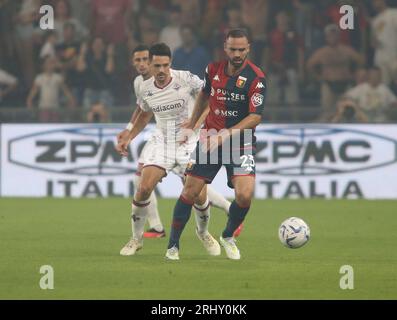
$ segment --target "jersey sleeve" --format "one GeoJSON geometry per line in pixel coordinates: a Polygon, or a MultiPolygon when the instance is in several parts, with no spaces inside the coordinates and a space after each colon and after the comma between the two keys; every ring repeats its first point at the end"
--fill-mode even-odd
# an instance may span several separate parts
{"type": "Polygon", "coordinates": [[[264,108],[266,93],[267,88],[265,78],[263,77],[256,77],[252,83],[250,88],[248,98],[249,96],[249,113],[253,113],[257,114],[262,115],[264,108]]]}
{"type": "Polygon", "coordinates": [[[188,71],[184,71],[181,75],[188,86],[192,89],[192,93],[195,94],[196,94],[203,88],[204,82],[204,81],[200,79],[197,75],[195,75],[188,71]]]}
{"type": "Polygon", "coordinates": [[[139,85],[138,84],[137,78],[136,78],[133,83],[135,98],[136,96],[136,103],[137,105],[141,105],[142,103],[142,99],[139,85]]]}
{"type": "Polygon", "coordinates": [[[138,105],[144,112],[148,112],[152,110],[151,109],[148,104],[146,100],[145,99],[141,99],[139,104],[138,105]]]}
{"type": "Polygon", "coordinates": [[[211,83],[209,73],[210,65],[208,65],[205,70],[205,74],[203,86],[202,91],[204,93],[208,96],[210,95],[211,89],[211,83]]]}

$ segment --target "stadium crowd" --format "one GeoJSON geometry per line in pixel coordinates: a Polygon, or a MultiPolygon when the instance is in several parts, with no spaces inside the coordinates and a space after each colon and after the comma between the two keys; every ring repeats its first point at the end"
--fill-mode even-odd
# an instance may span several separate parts
{"type": "Polygon", "coordinates": [[[158,42],[166,42],[173,51],[173,68],[187,70],[202,77],[209,61],[223,58],[223,38],[230,28],[244,28],[249,32],[251,40],[250,59],[267,73],[268,96],[267,104],[278,112],[265,116],[265,121],[290,121],[293,116],[296,121],[349,122],[395,122],[397,118],[397,1],[375,0],[241,0],[237,1],[195,0],[0,0],[0,121],[21,121],[8,115],[23,110],[32,114],[28,121],[54,122],[72,120],[95,122],[126,121],[117,117],[116,109],[129,108],[136,103],[131,83],[135,75],[131,63],[130,54],[135,46],[141,43],[149,45],[158,42]],[[53,30],[40,30],[40,6],[45,4],[53,5],[55,16],[53,30]],[[341,15],[339,9],[342,4],[351,4],[354,8],[354,30],[342,30],[339,26],[341,15]],[[310,117],[299,111],[316,110],[310,117]]]}

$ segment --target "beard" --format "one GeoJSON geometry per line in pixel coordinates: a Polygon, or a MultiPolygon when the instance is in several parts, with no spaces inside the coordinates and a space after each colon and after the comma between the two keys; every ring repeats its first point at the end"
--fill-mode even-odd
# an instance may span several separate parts
{"type": "Polygon", "coordinates": [[[236,69],[241,67],[244,63],[246,59],[246,57],[245,57],[241,59],[234,59],[236,58],[230,59],[229,60],[229,61],[233,67],[237,68],[236,69]]]}

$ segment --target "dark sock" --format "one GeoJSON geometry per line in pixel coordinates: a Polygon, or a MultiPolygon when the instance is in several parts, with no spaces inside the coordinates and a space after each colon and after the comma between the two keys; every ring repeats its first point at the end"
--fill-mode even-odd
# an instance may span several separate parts
{"type": "Polygon", "coordinates": [[[179,240],[184,228],[190,217],[193,203],[189,204],[189,202],[181,196],[178,200],[176,204],[174,209],[170,237],[169,241],[168,248],[169,249],[175,246],[179,249],[179,240]]]}
{"type": "Polygon", "coordinates": [[[250,207],[243,208],[239,207],[235,200],[231,203],[231,205],[229,211],[228,221],[225,229],[222,234],[222,238],[227,238],[232,237],[234,232],[238,227],[244,220],[245,217],[248,212],[250,207]]]}

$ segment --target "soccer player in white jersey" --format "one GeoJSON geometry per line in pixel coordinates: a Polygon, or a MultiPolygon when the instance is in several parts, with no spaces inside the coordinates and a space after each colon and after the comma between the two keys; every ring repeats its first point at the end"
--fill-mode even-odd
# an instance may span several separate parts
{"type": "MultiPolygon", "coordinates": [[[[151,74],[149,68],[149,47],[145,45],[139,45],[133,50],[132,57],[132,64],[139,74],[134,80],[134,91],[138,101],[141,91],[142,83],[151,77],[151,74]]],[[[144,238],[160,238],[165,236],[165,232],[159,214],[157,206],[157,200],[155,192],[153,191],[150,196],[150,203],[147,208],[148,212],[147,218],[149,225],[149,230],[143,233],[144,238]]],[[[152,133],[141,152],[138,161],[138,165],[134,180],[133,179],[135,189],[137,191],[141,175],[141,172],[146,154],[150,154],[154,147],[154,139],[153,135],[155,132],[152,133]]],[[[221,209],[227,213],[230,205],[230,202],[212,188],[208,188],[208,195],[211,205],[221,209]]],[[[128,140],[128,136],[138,115],[143,110],[137,107],[133,113],[130,121],[126,128],[117,135],[117,141],[128,140]]],[[[200,125],[203,121],[204,117],[198,121],[200,125]]]]}
{"type": "MultiPolygon", "coordinates": [[[[150,203],[150,195],[159,181],[171,171],[179,175],[183,174],[188,163],[192,152],[196,144],[197,136],[192,135],[186,140],[181,129],[181,124],[188,119],[194,105],[194,96],[203,88],[203,81],[196,76],[187,71],[170,70],[171,60],[171,51],[167,45],[160,43],[152,46],[149,51],[149,59],[152,77],[144,82],[141,87],[141,94],[138,98],[138,104],[142,110],[136,118],[132,127],[130,127],[128,139],[118,143],[117,148],[120,153],[125,155],[128,145],[144,128],[154,114],[156,122],[156,132],[153,136],[154,146],[147,154],[145,151],[144,161],[140,183],[134,197],[132,207],[132,215],[133,235],[131,239],[120,251],[120,255],[132,255],[143,247],[143,231],[150,203]]],[[[220,255],[220,245],[208,231],[209,214],[209,202],[205,187],[194,205],[196,215],[197,235],[210,255],[220,255]]]]}
{"type": "MultiPolygon", "coordinates": [[[[151,74],[149,68],[149,47],[145,45],[139,45],[133,50],[132,57],[132,63],[134,67],[139,74],[133,81],[135,96],[139,97],[141,90],[142,83],[151,77],[151,74]]],[[[149,238],[158,238],[166,236],[159,214],[157,206],[157,200],[154,190],[150,195],[150,203],[147,208],[148,214],[147,218],[149,225],[149,229],[144,233],[144,237],[149,238]]],[[[153,146],[153,138],[151,135],[141,152],[139,157],[137,170],[133,181],[134,183],[134,189],[137,190],[141,175],[145,154],[148,153],[153,146]]],[[[126,129],[119,133],[117,137],[118,142],[127,138],[141,109],[138,106],[133,113],[130,121],[126,129]]]]}

